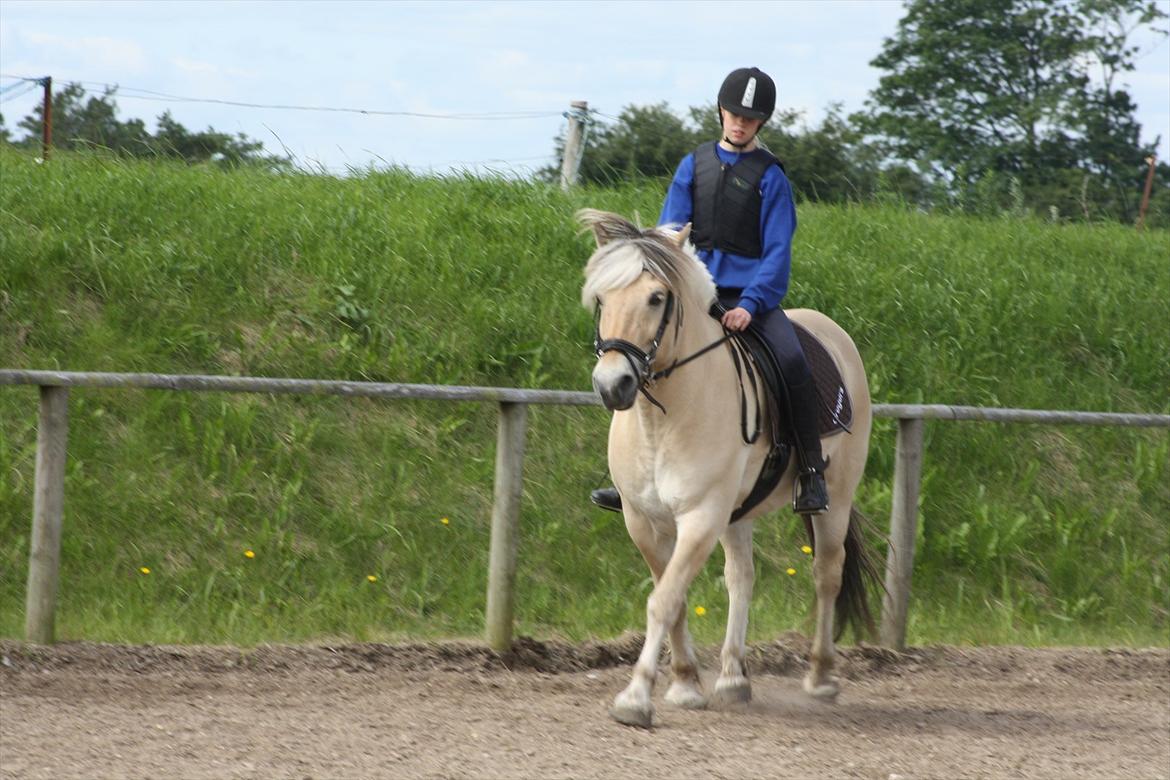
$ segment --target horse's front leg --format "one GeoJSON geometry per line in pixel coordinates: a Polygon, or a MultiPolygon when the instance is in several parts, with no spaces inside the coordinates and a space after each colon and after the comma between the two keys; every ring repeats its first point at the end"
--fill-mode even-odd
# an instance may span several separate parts
{"type": "Polygon", "coordinates": [[[729,612],[726,636],[721,655],[721,672],[715,687],[715,695],[719,700],[731,702],[743,702],[751,700],[751,687],[745,658],[748,617],[754,582],[752,536],[753,520],[742,520],[731,524],[723,534],[721,540],[725,555],[724,575],[729,597],[729,612]]]}
{"type": "MultiPolygon", "coordinates": [[[[665,696],[667,702],[683,708],[698,709],[705,707],[707,702],[702,690],[697,657],[688,629],[687,610],[684,603],[678,618],[669,630],[671,653],[671,683],[665,696]]],[[[659,583],[674,552],[675,536],[656,532],[649,522],[635,512],[627,510],[626,521],[627,529],[651,571],[654,584],[659,583]]]]}
{"type": "MultiPolygon", "coordinates": [[[[647,602],[647,626],[645,643],[633,670],[631,682],[615,699],[609,714],[621,723],[649,728],[653,718],[652,693],[660,652],[668,630],[681,628],[684,639],[680,644],[690,652],[691,658],[681,657],[683,668],[688,664],[694,669],[694,685],[697,692],[698,675],[686,630],[685,611],[687,589],[711,553],[724,521],[711,520],[717,513],[692,512],[677,518],[678,534],[669,560],[647,602]]],[[[686,683],[676,694],[675,698],[683,697],[686,683]]]]}

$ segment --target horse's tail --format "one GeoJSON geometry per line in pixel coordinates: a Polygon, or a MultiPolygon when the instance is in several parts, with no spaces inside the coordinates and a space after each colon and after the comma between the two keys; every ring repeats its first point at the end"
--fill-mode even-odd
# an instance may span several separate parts
{"type": "MultiPolygon", "coordinates": [[[[864,529],[872,527],[872,522],[853,505],[850,510],[849,523],[844,544],[845,557],[841,578],[841,587],[835,602],[835,618],[834,641],[840,641],[846,627],[852,627],[855,638],[876,637],[876,629],[868,595],[870,588],[885,590],[884,584],[864,539],[864,529]]],[[[804,514],[805,527],[811,544],[815,550],[815,539],[811,518],[804,514]]]]}

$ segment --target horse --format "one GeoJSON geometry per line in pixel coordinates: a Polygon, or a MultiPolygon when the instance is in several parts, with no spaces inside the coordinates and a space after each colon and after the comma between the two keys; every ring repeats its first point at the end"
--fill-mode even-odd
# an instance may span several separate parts
{"type": "MultiPolygon", "coordinates": [[[[660,651],[669,634],[671,681],[664,700],[678,707],[700,709],[708,705],[687,623],[687,589],[719,541],[724,550],[729,611],[714,699],[723,703],[751,701],[751,687],[745,658],[748,614],[754,581],[752,534],[754,520],[792,501],[795,464],[766,498],[733,523],[730,518],[752,490],[771,445],[763,435],[750,444],[740,429],[742,407],[756,391],[741,378],[720,322],[707,314],[716,298],[714,281],[688,241],[690,227],[641,229],[619,215],[584,208],[576,218],[593,233],[598,247],[586,263],[581,302],[595,316],[597,361],[592,371],[592,385],[612,415],[608,441],[608,467],[622,498],[626,529],[651,570],[654,586],[647,600],[646,635],[628,686],[616,695],[608,714],[622,724],[650,728],[654,718],[652,696],[660,651]]],[[[864,471],[871,428],[870,396],[861,356],[848,333],[817,310],[795,309],[786,313],[821,341],[839,369],[855,410],[850,432],[822,440],[830,505],[827,513],[803,518],[814,551],[815,631],[803,690],[816,699],[834,701],[841,687],[834,672],[836,623],[872,628],[865,582],[881,584],[862,540],[860,513],[853,507],[853,497],[864,471]]]]}

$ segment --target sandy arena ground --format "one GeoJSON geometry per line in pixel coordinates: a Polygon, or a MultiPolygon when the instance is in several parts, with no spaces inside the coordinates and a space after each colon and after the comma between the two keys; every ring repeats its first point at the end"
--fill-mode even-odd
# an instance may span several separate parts
{"type": "MultiPolygon", "coordinates": [[[[508,659],[475,644],[300,646],[267,646],[248,651],[221,647],[142,647],[71,643],[46,648],[0,641],[0,777],[9,778],[666,778],[994,778],[1170,778],[1170,649],[1142,650],[982,648],[919,648],[900,655],[873,647],[847,648],[842,657],[843,689],[837,704],[813,702],[799,688],[808,641],[794,634],[753,649],[753,702],[684,712],[661,702],[665,678],[660,676],[655,727],[649,731],[620,726],[605,715],[610,699],[624,686],[641,637],[578,645],[522,640],[508,659]]],[[[708,688],[714,684],[714,650],[703,653],[708,688]]]]}

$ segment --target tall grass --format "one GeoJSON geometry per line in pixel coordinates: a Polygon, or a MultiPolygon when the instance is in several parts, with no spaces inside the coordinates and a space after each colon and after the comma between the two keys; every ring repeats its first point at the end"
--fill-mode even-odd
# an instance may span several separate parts
{"type": "MultiPolygon", "coordinates": [[[[653,184],[572,192],[524,182],[372,171],[345,180],[61,155],[47,166],[0,148],[0,366],[81,370],[210,373],[587,389],[592,321],[576,302],[590,240],[578,233],[570,214],[584,205],[655,218],[662,190],[653,184]]],[[[496,420],[490,405],[95,390],[72,392],[59,634],[116,641],[241,643],[332,638],[383,639],[476,635],[482,627],[496,420]]],[[[1031,220],[940,217],[888,206],[800,206],[791,305],[824,309],[850,331],[863,351],[875,400],[1125,411],[1170,411],[1165,301],[1170,298],[1170,235],[1115,226],[1058,226],[1031,220]]],[[[1165,644],[1170,610],[1170,436],[1161,431],[960,423],[929,423],[910,641],[1165,644]]],[[[641,627],[650,580],[618,516],[592,510],[584,496],[604,478],[605,413],[599,409],[534,408],[531,412],[522,514],[518,630],[542,636],[606,636],[641,627]]],[[[0,637],[22,634],[36,415],[35,389],[0,388],[0,637]]],[[[752,614],[754,639],[809,626],[810,569],[797,521],[781,512],[757,524],[759,582],[752,614]]],[[[889,516],[893,423],[880,420],[858,503],[876,520],[889,516]]],[[[690,621],[701,642],[718,640],[726,602],[717,553],[691,592],[707,613],[690,621]]]]}

